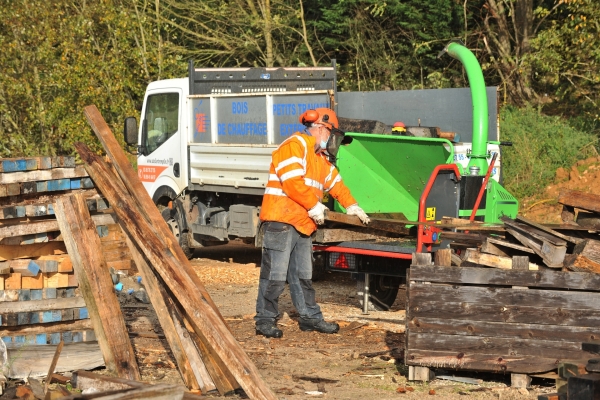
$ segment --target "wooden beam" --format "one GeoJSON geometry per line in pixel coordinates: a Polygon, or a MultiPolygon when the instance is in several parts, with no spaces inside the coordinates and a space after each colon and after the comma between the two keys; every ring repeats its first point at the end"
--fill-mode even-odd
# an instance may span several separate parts
{"type": "MultiPolygon", "coordinates": [[[[464,261],[472,262],[473,263],[501,269],[513,269],[513,261],[511,258],[482,253],[476,250],[472,249],[467,249],[466,254],[464,261]]],[[[539,266],[533,263],[528,263],[529,270],[538,270],[539,266]]]]}
{"type": "Polygon", "coordinates": [[[358,226],[371,229],[372,230],[377,230],[405,235],[409,234],[409,230],[404,226],[409,225],[414,225],[415,222],[400,220],[389,220],[371,219],[371,222],[367,225],[363,224],[358,217],[341,213],[330,211],[325,211],[325,220],[327,221],[341,223],[349,225],[358,226]]]}
{"type": "Polygon", "coordinates": [[[170,347],[184,382],[189,389],[200,389],[204,392],[216,389],[210,378],[204,375],[199,371],[196,375],[196,370],[205,367],[192,343],[192,347],[186,347],[183,343],[190,341],[189,336],[186,337],[178,331],[169,313],[161,286],[158,279],[142,254],[134,243],[127,236],[126,241],[143,281],[149,297],[170,347]],[[190,359],[195,361],[194,365],[190,364],[190,359]],[[204,380],[203,376],[208,379],[204,380]]]}
{"type": "Polygon", "coordinates": [[[86,177],[87,173],[82,166],[80,166],[73,168],[59,168],[48,170],[40,170],[24,172],[16,172],[8,174],[0,174],[0,184],[20,183],[25,182],[54,180],[68,178],[86,177]]]}
{"type": "Polygon", "coordinates": [[[564,266],[570,270],[581,272],[591,272],[600,274],[600,241],[588,239],[576,245],[571,255],[567,255],[565,258],[564,266]]]}
{"type": "Polygon", "coordinates": [[[315,243],[337,243],[347,241],[352,241],[371,240],[384,238],[388,238],[388,232],[384,232],[375,230],[371,230],[368,228],[363,228],[364,232],[359,227],[355,228],[346,229],[332,228],[319,228],[316,232],[314,240],[315,243]]]}
{"type": "Polygon", "coordinates": [[[140,379],[140,374],[119,303],[114,291],[112,280],[102,255],[101,243],[91,218],[84,198],[80,194],[59,199],[56,204],[56,214],[67,249],[72,261],[82,294],[86,301],[87,307],[108,368],[119,376],[131,379],[140,379]]]}
{"type": "Polygon", "coordinates": [[[584,240],[582,239],[569,236],[563,234],[545,226],[537,223],[526,218],[522,216],[517,215],[515,219],[526,224],[534,227],[544,232],[562,239],[568,242],[574,243],[576,244],[584,240]]]}
{"type": "Polygon", "coordinates": [[[0,313],[4,314],[5,313],[32,312],[73,308],[77,308],[86,307],[86,301],[81,297],[72,297],[68,298],[62,298],[39,300],[8,302],[0,302],[0,313]]]}
{"type": "Polygon", "coordinates": [[[50,383],[51,377],[54,373],[58,359],[62,350],[64,346],[64,342],[62,339],[59,344],[58,344],[53,358],[47,374],[47,378],[45,382],[44,389],[44,393],[48,392],[48,387],[50,383]]]}
{"type": "MultiPolygon", "coordinates": [[[[172,234],[160,234],[161,227],[168,228],[162,218],[157,223],[141,210],[154,210],[159,215],[158,211],[147,195],[138,178],[126,161],[125,156],[115,141],[117,150],[125,161],[125,167],[130,171],[124,178],[125,182],[135,180],[141,188],[135,192],[135,198],[129,193],[124,191],[119,179],[100,157],[93,153],[82,143],[75,144],[78,153],[87,164],[86,169],[98,187],[111,204],[119,204],[114,209],[121,226],[144,254],[158,275],[162,277],[169,289],[176,297],[190,318],[190,322],[196,332],[204,334],[208,345],[212,347],[240,384],[248,396],[252,398],[276,399],[275,395],[262,379],[258,370],[232,335],[210,298],[205,296],[206,290],[202,285],[172,234]],[[146,207],[141,207],[135,199],[147,199],[151,203],[146,207]]],[[[96,116],[104,123],[96,109],[96,116]]]]}
{"type": "MultiPolygon", "coordinates": [[[[42,221],[22,223],[22,220],[19,224],[6,225],[0,226],[0,239],[8,237],[19,236],[58,231],[60,230],[57,220],[40,220],[42,221]]],[[[108,213],[104,213],[91,216],[95,225],[106,225],[115,223],[113,216],[108,213]]]]}
{"type": "Polygon", "coordinates": [[[22,258],[34,258],[47,255],[53,255],[57,252],[66,253],[65,243],[56,241],[56,242],[37,243],[25,245],[0,245],[0,261],[10,260],[22,258]]]}
{"type": "Polygon", "coordinates": [[[562,190],[559,195],[557,201],[562,204],[568,206],[596,212],[600,212],[600,196],[589,193],[579,191],[567,190],[562,190]]]}
{"type": "MultiPolygon", "coordinates": [[[[153,231],[164,244],[164,247],[168,249],[176,260],[180,262],[180,267],[194,283],[204,299],[208,304],[218,315],[221,320],[225,322],[214,302],[202,284],[163,217],[153,202],[139,178],[137,173],[132,167],[123,150],[95,105],[85,107],[84,113],[89,124],[102,144],[111,163],[111,167],[116,173],[115,180],[113,184],[125,189],[125,193],[135,194],[133,198],[134,204],[138,204],[137,210],[153,227],[153,231]]],[[[111,201],[107,198],[110,204],[118,204],[111,201]]]]}

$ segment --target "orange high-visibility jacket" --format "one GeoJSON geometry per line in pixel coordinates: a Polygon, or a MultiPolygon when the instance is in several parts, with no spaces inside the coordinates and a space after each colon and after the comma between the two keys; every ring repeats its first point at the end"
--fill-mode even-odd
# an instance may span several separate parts
{"type": "Polygon", "coordinates": [[[316,155],[314,150],[316,138],[303,133],[297,132],[282,143],[272,154],[269,178],[263,199],[260,215],[261,221],[275,221],[291,224],[300,232],[310,236],[317,228],[316,224],[308,215],[308,211],[323,199],[323,190],[328,191],[344,208],[357,203],[344,183],[336,168],[327,160],[326,156],[320,153],[316,155]]]}

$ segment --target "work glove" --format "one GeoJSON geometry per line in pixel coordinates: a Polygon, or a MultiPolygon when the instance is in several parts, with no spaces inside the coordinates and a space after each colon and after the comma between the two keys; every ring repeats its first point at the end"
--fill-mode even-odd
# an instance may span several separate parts
{"type": "Polygon", "coordinates": [[[325,216],[324,214],[326,210],[329,210],[325,205],[320,202],[318,202],[314,207],[307,211],[310,218],[312,218],[317,225],[321,225],[324,224],[325,216]]]}
{"type": "Polygon", "coordinates": [[[368,216],[361,207],[359,207],[357,203],[353,205],[349,206],[346,210],[347,215],[354,215],[358,217],[361,221],[362,223],[366,225],[370,223],[370,219],[368,216]]]}

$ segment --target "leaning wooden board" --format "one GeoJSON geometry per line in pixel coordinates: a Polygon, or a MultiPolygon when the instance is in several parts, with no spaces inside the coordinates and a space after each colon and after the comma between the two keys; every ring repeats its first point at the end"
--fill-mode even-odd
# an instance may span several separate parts
{"type": "Polygon", "coordinates": [[[407,296],[406,359],[407,365],[497,372],[534,374],[554,370],[561,360],[587,359],[597,357],[580,349],[583,341],[589,341],[591,337],[600,337],[600,275],[588,273],[555,271],[546,269],[534,271],[524,270],[508,270],[480,267],[445,267],[430,265],[416,265],[412,264],[409,272],[407,296]]]}

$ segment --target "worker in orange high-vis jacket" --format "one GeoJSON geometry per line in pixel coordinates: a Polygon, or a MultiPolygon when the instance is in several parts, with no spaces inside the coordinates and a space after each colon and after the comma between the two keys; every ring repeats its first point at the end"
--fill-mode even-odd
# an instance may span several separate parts
{"type": "Polygon", "coordinates": [[[346,210],[348,215],[357,215],[364,224],[370,223],[369,217],[358,205],[333,164],[329,161],[329,157],[335,157],[345,134],[339,128],[337,116],[333,110],[326,108],[319,108],[304,112],[298,120],[307,127],[303,132],[297,132],[284,141],[272,154],[269,178],[263,199],[260,215],[264,228],[261,268],[255,318],[257,334],[273,338],[282,337],[283,333],[275,324],[279,317],[278,300],[288,280],[292,301],[300,316],[299,323],[300,330],[334,333],[340,329],[338,324],[325,321],[315,298],[315,291],[312,285],[312,244],[311,235],[325,220],[324,212],[329,209],[322,203],[324,191],[328,191],[346,210]]]}

